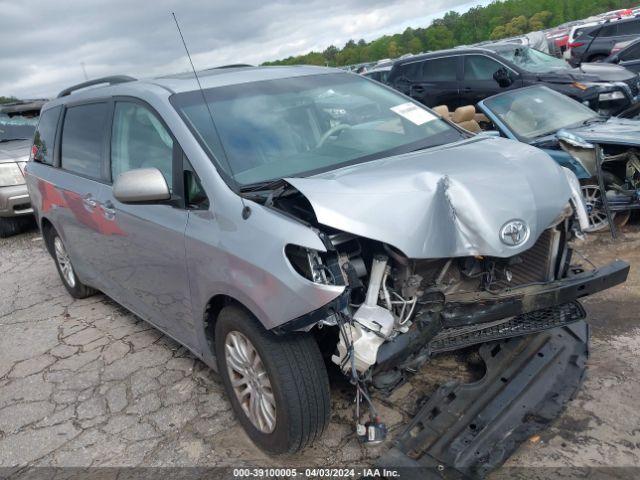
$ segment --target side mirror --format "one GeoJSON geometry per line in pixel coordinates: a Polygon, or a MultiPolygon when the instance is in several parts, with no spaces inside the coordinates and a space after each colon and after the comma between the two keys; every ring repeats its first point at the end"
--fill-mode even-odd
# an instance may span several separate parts
{"type": "Polygon", "coordinates": [[[615,55],[615,56],[611,58],[611,63],[618,64],[619,64],[621,59],[620,59],[618,55],[615,55]]]}
{"type": "Polygon", "coordinates": [[[505,68],[502,67],[496,71],[493,75],[494,79],[502,89],[508,87],[513,84],[513,79],[509,73],[505,68]]]}
{"type": "Polygon", "coordinates": [[[144,168],[127,171],[118,176],[113,185],[113,194],[116,199],[123,203],[141,203],[165,201],[170,199],[171,195],[164,177],[160,171],[156,168],[144,168]]]}

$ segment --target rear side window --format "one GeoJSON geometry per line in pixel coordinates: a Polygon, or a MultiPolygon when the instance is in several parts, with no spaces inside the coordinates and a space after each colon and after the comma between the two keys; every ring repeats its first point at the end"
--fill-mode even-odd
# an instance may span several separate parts
{"type": "Polygon", "coordinates": [[[409,63],[399,66],[399,72],[398,77],[413,81],[416,80],[420,80],[421,76],[422,64],[421,62],[413,62],[409,63]]]}
{"type": "Polygon", "coordinates": [[[617,35],[617,25],[613,24],[615,25],[609,25],[602,27],[602,30],[598,34],[598,29],[594,29],[591,33],[591,36],[606,37],[611,37],[617,35]]]}
{"type": "Polygon", "coordinates": [[[155,114],[145,107],[136,103],[126,102],[118,102],[115,107],[111,147],[111,173],[114,180],[122,173],[132,169],[147,168],[156,168],[161,171],[171,192],[172,191],[173,165],[173,139],[155,114]]]}
{"type": "Polygon", "coordinates": [[[464,56],[464,80],[480,80],[485,81],[489,80],[494,81],[493,75],[502,66],[497,62],[485,56],[479,55],[464,56]]]}
{"type": "Polygon", "coordinates": [[[617,35],[635,35],[640,34],[640,22],[635,20],[633,21],[622,22],[617,25],[617,35]]]}
{"type": "Polygon", "coordinates": [[[41,114],[34,138],[33,160],[39,162],[51,165],[53,164],[54,145],[56,130],[60,113],[62,107],[58,106],[47,110],[41,114]]]}
{"type": "Polygon", "coordinates": [[[72,107],[68,108],[65,117],[62,135],[61,158],[61,168],[92,178],[101,178],[101,162],[107,123],[108,104],[104,103],[97,103],[72,107]]]}
{"type": "Polygon", "coordinates": [[[440,82],[457,81],[457,57],[449,57],[447,58],[442,58],[430,60],[424,62],[422,76],[423,74],[423,80],[427,82],[440,82]]]}

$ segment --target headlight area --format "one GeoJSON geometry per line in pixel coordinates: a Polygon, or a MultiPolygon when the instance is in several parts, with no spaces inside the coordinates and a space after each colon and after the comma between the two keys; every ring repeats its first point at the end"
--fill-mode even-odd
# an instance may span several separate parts
{"type": "Polygon", "coordinates": [[[17,163],[13,162],[8,162],[6,163],[0,163],[0,187],[12,186],[21,185],[25,184],[25,181],[22,169],[20,167],[17,163]]]}
{"type": "Polygon", "coordinates": [[[336,255],[331,253],[325,254],[323,260],[320,252],[293,244],[288,244],[285,248],[285,254],[291,265],[298,274],[310,281],[321,284],[330,285],[345,285],[343,278],[338,266],[337,258],[333,259],[336,255]]]}
{"type": "Polygon", "coordinates": [[[614,92],[610,92],[600,93],[598,98],[600,102],[606,102],[620,100],[625,100],[626,98],[625,94],[621,91],[612,91],[614,92]]]}

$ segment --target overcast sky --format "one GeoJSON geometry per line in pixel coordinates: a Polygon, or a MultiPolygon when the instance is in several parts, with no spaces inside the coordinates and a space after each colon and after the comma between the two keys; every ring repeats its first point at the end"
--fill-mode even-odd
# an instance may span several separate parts
{"type": "Polygon", "coordinates": [[[479,4],[487,4],[488,0],[313,0],[304,1],[284,0],[261,1],[257,0],[162,0],[148,1],[124,0],[0,0],[0,95],[27,98],[52,97],[64,87],[84,81],[83,64],[89,78],[118,74],[128,74],[141,77],[185,71],[188,64],[170,12],[176,13],[197,69],[232,63],[249,63],[253,64],[323,49],[332,44],[341,47],[350,39],[374,39],[384,34],[402,31],[408,26],[423,27],[446,11],[453,9],[461,12],[479,4]]]}

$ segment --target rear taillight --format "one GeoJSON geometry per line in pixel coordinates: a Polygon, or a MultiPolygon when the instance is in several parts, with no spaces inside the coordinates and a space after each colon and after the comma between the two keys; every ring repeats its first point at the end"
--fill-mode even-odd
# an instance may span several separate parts
{"type": "Polygon", "coordinates": [[[568,44],[568,47],[573,49],[574,48],[578,48],[586,44],[582,42],[573,42],[568,44]]]}

